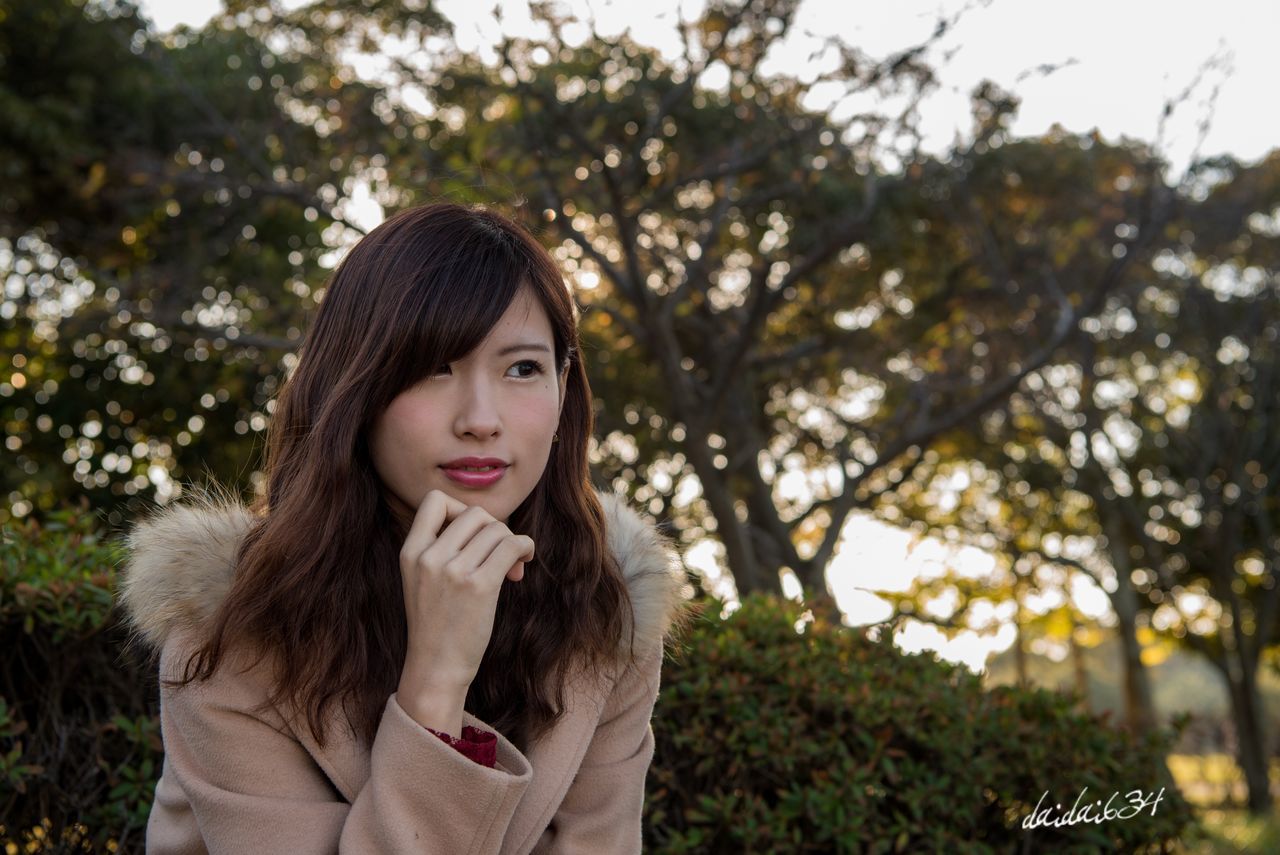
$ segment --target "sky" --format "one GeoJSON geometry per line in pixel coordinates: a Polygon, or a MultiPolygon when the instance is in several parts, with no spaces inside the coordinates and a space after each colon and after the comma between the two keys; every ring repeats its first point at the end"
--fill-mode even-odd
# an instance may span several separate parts
{"type": "MultiPolygon", "coordinates": [[[[924,41],[941,16],[961,19],[933,52],[936,58],[955,50],[938,68],[942,85],[921,104],[926,149],[941,151],[970,126],[969,93],[985,77],[1020,95],[1023,101],[1012,131],[1017,135],[1040,135],[1056,122],[1075,133],[1097,129],[1109,141],[1125,136],[1155,141],[1162,104],[1194,84],[1201,65],[1217,57],[1220,70],[1207,72],[1187,104],[1171,118],[1164,147],[1172,165],[1184,167],[1196,143],[1197,125],[1206,116],[1206,101],[1215,86],[1221,86],[1202,154],[1230,153],[1244,160],[1255,160],[1280,143],[1280,111],[1265,106],[1274,100],[1272,82],[1277,71],[1272,42],[1280,27],[1280,3],[1275,0],[1218,0],[1211,4],[1181,0],[1078,0],[1069,4],[1039,0],[897,0],[893,3],[856,3],[849,0],[803,0],[786,50],[776,60],[782,68],[803,69],[813,43],[805,33],[835,34],[877,57],[924,41]],[[1034,73],[1044,63],[1066,66],[1047,76],[1034,73]]],[[[678,50],[675,26],[678,14],[687,19],[702,5],[690,0],[649,0],[641,6],[624,0],[571,0],[562,6],[595,18],[598,32],[606,36],[629,29],[633,38],[670,53],[678,50]]],[[[483,47],[501,30],[490,12],[496,3],[470,0],[437,0],[437,7],[455,23],[460,47],[483,47]]],[[[138,4],[162,32],[180,24],[199,26],[223,7],[220,0],[139,0],[138,4]]],[[[518,31],[528,7],[524,2],[500,2],[508,31],[518,31]]],[[[305,5],[299,0],[283,0],[286,7],[305,5]]]]}
{"type": "MultiPolygon", "coordinates": [[[[846,0],[803,0],[789,38],[772,60],[777,68],[805,76],[821,69],[808,63],[816,33],[836,36],[878,58],[926,40],[940,16],[952,19],[963,10],[959,23],[930,51],[941,85],[920,104],[920,126],[926,151],[941,152],[971,129],[969,94],[984,77],[1019,95],[1022,104],[1010,131],[1016,136],[1041,135],[1055,123],[1076,134],[1096,130],[1109,142],[1125,137],[1155,143],[1163,103],[1189,89],[1191,97],[1170,117],[1160,147],[1177,178],[1187,166],[1198,143],[1200,156],[1228,153],[1245,161],[1256,160],[1280,144],[1280,110],[1274,109],[1275,36],[1280,30],[1280,3],[1275,0],[1218,0],[1211,4],[1174,0],[1077,0],[1069,4],[1047,0],[951,0],[856,3],[846,0]],[[1209,134],[1199,143],[1198,125],[1209,119],[1209,134]],[[1061,66],[1048,76],[1035,71],[1045,64],[1061,66]]],[[[979,574],[993,566],[993,556],[974,550],[950,558],[940,543],[929,540],[910,552],[909,535],[857,514],[847,522],[829,577],[836,599],[851,621],[860,624],[884,619],[890,610],[871,590],[905,590],[915,577],[939,574],[949,561],[966,573],[979,574]]],[[[680,50],[674,22],[692,17],[702,5],[694,0],[649,0],[645,3],[572,0],[561,5],[595,22],[595,32],[606,37],[629,30],[633,38],[673,56],[680,50]]],[[[1010,625],[995,634],[964,633],[951,640],[929,625],[912,621],[894,639],[905,651],[936,650],[941,657],[980,670],[988,655],[1014,642],[1010,625]]],[[[454,22],[460,48],[484,51],[501,31],[519,35],[528,15],[525,2],[503,3],[502,25],[492,16],[493,2],[437,0],[437,7],[454,22]]],[[[222,8],[221,0],[139,0],[138,5],[161,32],[182,24],[199,27],[222,8]]],[[[1106,596],[1090,583],[1075,587],[1073,598],[1087,614],[1107,615],[1106,596]]],[[[718,545],[705,542],[686,553],[687,563],[715,577],[718,545]]],[[[382,212],[360,205],[363,220],[375,225],[382,212]]],[[[298,0],[283,0],[288,8],[305,4],[298,0]]]]}

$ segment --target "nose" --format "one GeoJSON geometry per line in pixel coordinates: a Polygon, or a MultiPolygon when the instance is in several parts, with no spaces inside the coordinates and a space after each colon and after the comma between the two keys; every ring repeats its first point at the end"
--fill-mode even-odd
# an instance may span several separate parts
{"type": "Polygon", "coordinates": [[[497,398],[499,393],[486,378],[479,377],[458,386],[462,399],[458,403],[458,409],[455,421],[455,434],[461,437],[469,435],[479,438],[489,438],[502,430],[497,398]]]}

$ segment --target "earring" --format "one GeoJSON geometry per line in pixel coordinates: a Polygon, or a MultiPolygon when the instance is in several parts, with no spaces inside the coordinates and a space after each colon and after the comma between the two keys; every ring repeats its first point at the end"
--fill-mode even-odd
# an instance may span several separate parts
{"type": "Polygon", "coordinates": [[[553,434],[553,442],[558,442],[559,440],[558,431],[553,434]]]}

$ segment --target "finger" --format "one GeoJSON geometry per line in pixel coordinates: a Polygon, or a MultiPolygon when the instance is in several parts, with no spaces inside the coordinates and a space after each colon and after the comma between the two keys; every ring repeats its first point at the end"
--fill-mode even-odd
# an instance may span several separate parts
{"type": "Polygon", "coordinates": [[[417,557],[436,541],[442,527],[459,516],[467,510],[468,505],[440,490],[433,489],[429,491],[420,504],[402,547],[400,554],[417,557]]]}
{"type": "Polygon", "coordinates": [[[468,575],[473,574],[484,562],[503,539],[512,535],[505,524],[490,518],[478,529],[472,533],[469,539],[450,557],[449,544],[455,533],[454,529],[462,530],[464,526],[468,526],[472,521],[461,517],[450,524],[449,528],[437,541],[432,550],[438,550],[442,559],[468,575]]]}
{"type": "MultiPolygon", "coordinates": [[[[479,506],[469,506],[465,511],[449,522],[439,534],[436,540],[429,548],[437,555],[446,560],[463,552],[474,538],[488,526],[496,521],[488,511],[479,506]]],[[[484,558],[485,552],[476,557],[476,564],[484,558]]],[[[505,524],[501,530],[506,531],[505,524]]]]}
{"type": "Polygon", "coordinates": [[[477,571],[485,580],[490,580],[499,585],[503,578],[508,578],[515,565],[520,564],[520,578],[523,578],[523,563],[534,560],[534,541],[526,535],[510,535],[502,540],[493,550],[477,571]]]}

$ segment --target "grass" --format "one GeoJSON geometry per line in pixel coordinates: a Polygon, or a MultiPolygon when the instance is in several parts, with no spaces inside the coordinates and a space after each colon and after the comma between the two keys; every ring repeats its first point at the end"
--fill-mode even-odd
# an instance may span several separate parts
{"type": "Polygon", "coordinates": [[[1251,818],[1246,811],[1235,809],[1204,809],[1199,813],[1206,835],[1205,839],[1186,843],[1181,851],[1187,855],[1269,855],[1280,851],[1280,816],[1274,814],[1261,819],[1251,818]]]}
{"type": "MultiPolygon", "coordinates": [[[[1280,814],[1275,813],[1265,818],[1254,818],[1238,806],[1244,803],[1247,793],[1242,773],[1232,757],[1226,754],[1186,755],[1173,754],[1168,757],[1169,768],[1182,793],[1197,809],[1204,831],[1204,838],[1186,841],[1181,851],[1186,855],[1269,855],[1280,851],[1280,814]]],[[[1273,763],[1270,771],[1273,793],[1280,787],[1280,763],[1273,763]]]]}

